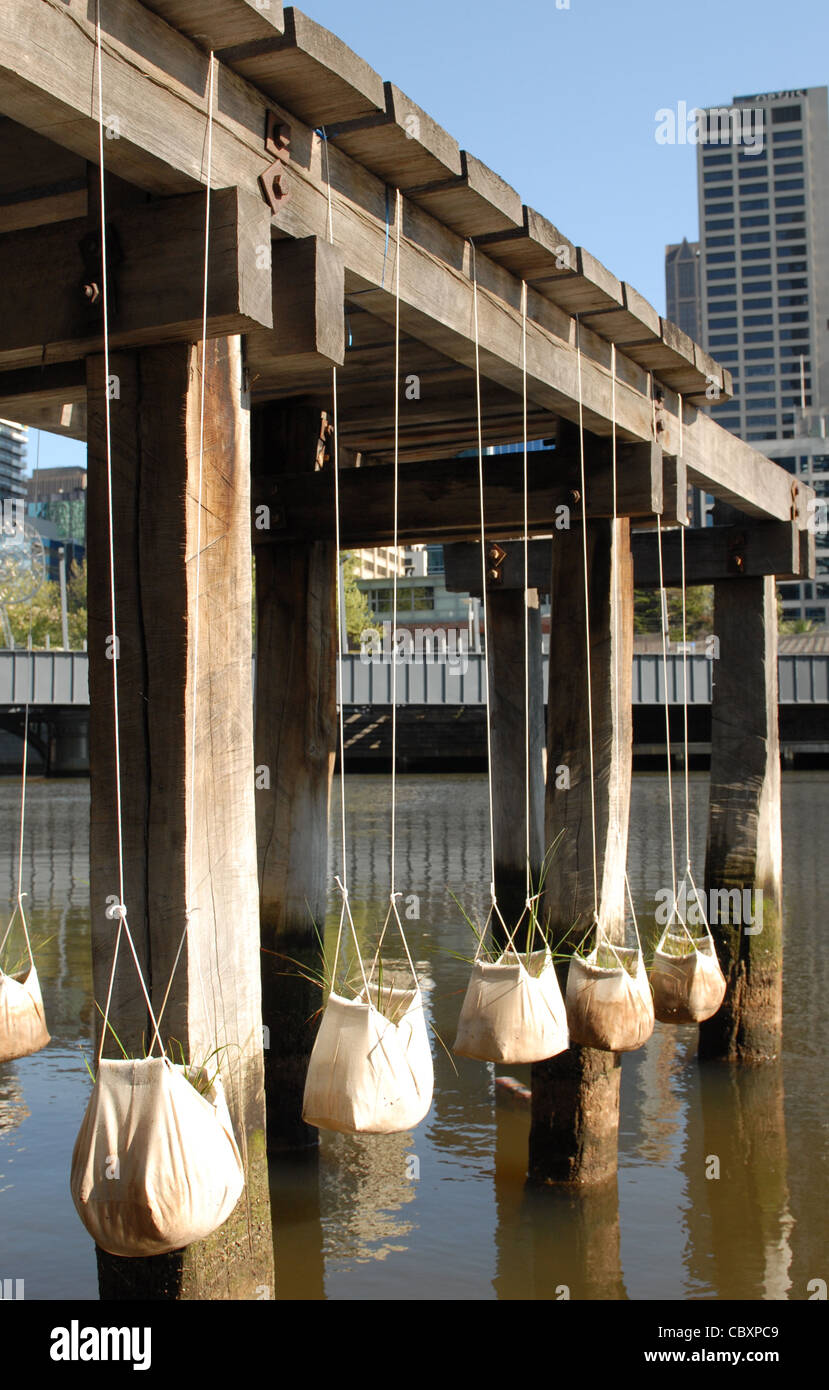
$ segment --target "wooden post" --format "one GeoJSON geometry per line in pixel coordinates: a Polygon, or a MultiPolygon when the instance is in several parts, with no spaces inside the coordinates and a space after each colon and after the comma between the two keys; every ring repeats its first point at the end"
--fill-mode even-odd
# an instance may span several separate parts
{"type": "MultiPolygon", "coordinates": [[[[492,779],[494,808],[496,859],[494,873],[499,910],[511,930],[523,914],[526,897],[526,751],[524,590],[500,591],[493,587],[487,595],[489,659],[489,690],[492,736],[492,779]]],[[[544,782],[543,761],[544,727],[541,625],[537,590],[530,590],[529,618],[530,692],[529,726],[530,734],[530,862],[533,884],[537,885],[544,856],[544,782]]]]}
{"type": "MultiPolygon", "coordinates": [[[[322,995],[304,976],[320,966],[319,940],[323,937],[327,898],[328,819],[337,735],[336,688],[336,549],[333,542],[286,542],[256,547],[257,635],[255,745],[257,830],[262,948],[263,1015],[266,1031],[265,1073],[269,1150],[316,1144],[319,1133],[301,1120],[303,1091],[322,995]]],[[[258,471],[277,478],[283,471],[316,468],[322,412],[303,408],[286,409],[276,406],[255,411],[254,454],[258,471]]]]}
{"type": "MultiPolygon", "coordinates": [[[[705,877],[712,931],[728,986],[725,1001],[718,1013],[700,1027],[700,1058],[758,1062],[779,1055],[782,1033],[782,859],[780,755],[778,728],[778,642],[775,580],[770,577],[725,579],[714,586],[714,626],[719,645],[713,684],[709,829],[705,877]]],[[[718,506],[715,520],[733,520],[733,511],[718,506]]]]}
{"type": "MultiPolygon", "coordinates": [[[[190,925],[163,1020],[163,1039],[175,1038],[194,1061],[218,1048],[232,1119],[246,1169],[246,1190],[230,1220],[205,1242],[173,1254],[147,1259],[118,1259],[98,1251],[102,1298],[237,1299],[273,1295],[273,1258],[266,1161],[254,808],[251,667],[251,585],[248,416],[242,405],[241,339],[216,339],[207,344],[198,652],[195,631],[200,418],[201,349],[184,343],[113,354],[109,360],[125,886],[128,919],[156,1013],[162,1004],[184,928],[188,873],[188,827],[194,838],[190,925]],[[198,658],[194,746],[193,750],[193,686],[198,658]]],[[[112,961],[115,927],[104,911],[119,891],[116,827],[106,459],[104,362],[100,355],[88,360],[89,438],[89,654],[91,709],[91,902],[95,997],[103,1005],[112,961]]],[[[122,945],[111,1009],[113,1023],[128,1050],[140,1057],[150,1024],[128,952],[122,945]]],[[[106,1054],[119,1055],[110,1038],[106,1054]]]]}
{"type": "MultiPolygon", "coordinates": [[[[545,881],[544,911],[554,940],[571,952],[591,926],[594,898],[582,532],[577,527],[556,537],[553,548],[550,678],[549,682],[546,838],[548,847],[561,835],[545,881]]],[[[609,932],[622,939],[625,903],[624,877],[632,764],[632,718],[633,580],[629,520],[587,522],[596,818],[596,849],[600,910],[609,932]],[[614,587],[612,559],[616,555],[614,587]]],[[[620,1069],[617,1055],[575,1046],[559,1057],[533,1066],[530,1176],[537,1181],[593,1185],[612,1178],[616,1172],[620,1069]]]]}

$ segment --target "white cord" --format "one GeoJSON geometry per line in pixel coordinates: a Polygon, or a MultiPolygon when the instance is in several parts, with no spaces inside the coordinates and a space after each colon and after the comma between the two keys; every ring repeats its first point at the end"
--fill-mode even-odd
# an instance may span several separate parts
{"type": "Polygon", "coordinates": [[[585,448],[583,414],[583,395],[580,338],[580,318],[576,314],[577,342],[577,366],[580,457],[580,471],[583,523],[582,527],[583,543],[583,561],[585,616],[587,691],[589,738],[589,755],[591,810],[593,881],[594,895],[594,915],[597,922],[599,904],[597,850],[597,828],[593,734],[592,670],[589,596],[588,529],[588,518],[586,486],[585,448]]]}

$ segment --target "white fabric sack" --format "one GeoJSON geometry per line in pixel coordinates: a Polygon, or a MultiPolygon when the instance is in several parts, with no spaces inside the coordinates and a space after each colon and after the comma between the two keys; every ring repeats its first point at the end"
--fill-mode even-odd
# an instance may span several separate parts
{"type": "Polygon", "coordinates": [[[81,1219],[98,1246],[115,1256],[136,1257],[168,1253],[207,1237],[228,1219],[244,1190],[244,1173],[220,1079],[216,1077],[204,1096],[185,1078],[184,1069],[161,1057],[136,1060],[101,1060],[95,1085],[75,1144],[71,1170],[71,1194],[81,1219]]]}
{"type": "Polygon", "coordinates": [[[683,932],[685,949],[682,955],[668,954],[662,949],[669,934],[676,944],[682,944],[679,934],[666,929],[656,949],[650,975],[656,1019],[666,1023],[699,1023],[713,1016],[721,1006],[725,995],[726,984],[710,935],[694,944],[683,932]]]}
{"type": "Polygon", "coordinates": [[[597,947],[585,958],[575,955],[571,959],[568,975],[566,995],[567,1015],[571,1042],[607,1051],[624,1052],[637,1049],[645,1043],[653,1031],[655,1018],[652,995],[641,951],[637,948],[615,947],[622,962],[636,956],[636,971],[633,977],[622,964],[605,969],[597,964],[597,947]]]}
{"type": "Polygon", "coordinates": [[[545,949],[529,954],[506,950],[496,962],[475,961],[460,1016],[454,1050],[456,1054],[478,1060],[502,1063],[528,1063],[549,1059],[568,1048],[568,1034],[565,1006],[550,953],[545,949]]]}
{"type": "Polygon", "coordinates": [[[32,964],[29,969],[13,976],[0,972],[0,1063],[18,1059],[39,1051],[49,1043],[50,1037],[46,1026],[43,1002],[36,968],[32,964]]]}
{"type": "Polygon", "coordinates": [[[303,1119],[312,1126],[344,1133],[396,1133],[411,1130],[425,1117],[431,1105],[434,1081],[433,1064],[420,988],[382,990],[383,1013],[377,1009],[378,987],[371,984],[369,998],[364,988],[358,998],[349,999],[332,992],[326,1005],[309,1064],[304,1094],[303,1119]]]}

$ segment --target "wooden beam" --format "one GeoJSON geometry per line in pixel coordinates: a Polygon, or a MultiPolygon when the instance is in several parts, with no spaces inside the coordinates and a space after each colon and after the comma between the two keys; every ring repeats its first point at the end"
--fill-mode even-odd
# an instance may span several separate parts
{"type": "MultiPolygon", "coordinates": [[[[275,109],[291,126],[290,195],[273,226],[283,236],[327,236],[329,180],[334,204],[335,239],[343,250],[350,290],[377,291],[376,308],[392,322],[395,306],[390,284],[383,290],[388,229],[386,185],[328,141],[326,153],[312,131],[221,64],[217,73],[213,154],[214,183],[238,183],[252,190],[271,160],[263,145],[266,109],[275,109]]],[[[124,112],[124,132],[107,153],[110,168],[150,191],[183,192],[202,182],[207,72],[204,53],[133,0],[111,0],[105,9],[104,85],[116,113],[124,112]],[[133,60],[136,46],[143,52],[143,69],[133,60]]],[[[95,69],[95,31],[84,0],[18,0],[0,12],[0,109],[92,160],[97,159],[97,124],[90,106],[87,74],[95,69]],[[31,52],[38,53],[37,75],[32,74],[31,52]]],[[[401,283],[408,330],[470,367],[474,359],[470,273],[471,248],[406,198],[401,283]]],[[[692,483],[751,514],[784,520],[792,514],[784,472],[686,403],[683,439],[679,439],[676,396],[666,392],[662,445],[669,454],[684,454],[692,483]]],[[[575,420],[579,410],[574,329],[568,313],[532,291],[529,297],[529,399],[552,412],[575,420]]],[[[497,264],[495,245],[477,254],[483,373],[521,394],[522,383],[521,284],[505,266],[497,264]]],[[[582,388],[586,423],[598,433],[611,432],[610,344],[582,327],[582,388]]],[[[617,352],[616,424],[623,437],[644,441],[652,436],[648,373],[622,352],[617,352]]],[[[677,337],[675,350],[666,342],[666,362],[687,361],[687,345],[677,337]]],[[[799,516],[814,493],[799,483],[799,516]]],[[[705,377],[697,371],[696,382],[704,390],[705,377]]]]}
{"type": "Polygon", "coordinates": [[[326,127],[327,137],[352,158],[391,185],[403,191],[451,177],[460,177],[462,170],[460,149],[456,141],[423,110],[391,82],[384,82],[386,108],[384,113],[326,127]]]}
{"type": "Polygon", "coordinates": [[[231,44],[267,41],[284,32],[283,0],[143,0],[148,9],[152,10],[173,27],[192,39],[208,52],[220,50],[231,44]]]}
{"type": "MultiPolygon", "coordinates": [[[[161,1036],[178,1040],[191,1061],[215,1054],[246,1171],[246,1190],[227,1224],[204,1242],[168,1256],[129,1260],[98,1253],[102,1298],[254,1299],[273,1284],[273,1256],[265,1150],[260,965],[257,901],[254,789],[252,776],[251,603],[248,418],[242,403],[242,344],[236,338],[215,340],[207,348],[203,452],[200,448],[201,350],[186,343],[111,355],[109,369],[121,382],[120,398],[112,403],[112,473],[123,821],[124,903],[156,1015],[172,980],[161,1036]],[[201,565],[195,563],[201,475],[201,565]],[[188,911],[192,911],[178,969],[172,974],[188,911]],[[195,625],[196,575],[201,593],[198,633],[195,625]],[[189,872],[188,831],[193,837],[192,877],[189,872]],[[192,684],[199,655],[194,709],[192,684]]],[[[107,999],[115,933],[105,908],[119,892],[113,725],[113,648],[108,547],[104,541],[89,549],[89,633],[91,806],[90,857],[92,958],[96,1000],[107,999]]],[[[103,539],[109,528],[104,362],[100,356],[89,358],[89,535],[103,539]]],[[[147,1011],[129,952],[121,948],[110,1013],[127,1050],[138,1057],[149,1036],[147,1011]]],[[[105,1055],[119,1054],[109,1038],[105,1055]]]]}
{"type": "Polygon", "coordinates": [[[29,368],[0,374],[0,416],[17,421],[28,426],[82,440],[86,438],[86,372],[83,362],[77,361],[36,368],[29,368]]]}
{"type": "MultiPolygon", "coordinates": [[[[401,544],[435,537],[442,539],[480,534],[479,471],[477,458],[455,458],[423,462],[400,471],[398,506],[398,536],[401,544]]],[[[331,467],[310,475],[295,474],[273,479],[259,473],[254,480],[254,502],[271,507],[272,529],[256,537],[260,544],[280,542],[286,539],[324,539],[334,535],[334,481],[331,467]]],[[[342,470],[339,483],[341,540],[345,547],[388,545],[393,541],[394,477],[391,465],[342,470]]],[[[571,452],[537,452],[530,455],[529,484],[533,533],[551,531],[562,520],[578,519],[582,514],[579,467],[571,452]]],[[[489,536],[514,535],[523,528],[523,457],[518,455],[487,456],[484,461],[486,525],[489,536]]],[[[620,447],[620,474],[625,478],[617,499],[620,514],[650,515],[661,506],[662,460],[657,446],[625,445],[620,447]]],[[[587,507],[589,516],[612,515],[612,490],[607,448],[601,440],[591,468],[587,507]]]]}
{"type": "Polygon", "coordinates": [[[272,259],[273,329],[252,327],[247,336],[247,361],[251,391],[258,396],[276,384],[282,392],[307,380],[309,375],[323,374],[329,386],[331,367],[345,361],[344,276],[342,255],[336,248],[316,237],[294,241],[274,242],[272,259]]]}
{"type": "MultiPolygon", "coordinates": [[[[99,347],[103,332],[100,262],[93,250],[86,259],[83,252],[84,239],[97,234],[88,221],[80,220],[0,236],[0,363],[11,368],[78,359],[99,347]],[[97,299],[85,298],[84,284],[96,286],[97,299]]],[[[202,333],[205,198],[197,193],[116,212],[108,219],[110,310],[110,342],[114,348],[175,340],[196,341],[202,333]]],[[[255,247],[268,244],[268,216],[263,204],[237,188],[216,190],[211,197],[210,256],[208,271],[208,336],[222,336],[257,323],[272,326],[270,262],[257,269],[255,247]]]]}
{"type": "MultiPolygon", "coordinates": [[[[725,525],[685,531],[686,581],[688,587],[713,584],[727,578],[774,575],[779,579],[814,579],[814,536],[799,529],[795,523],[771,522],[751,525],[725,525]]],[[[479,545],[473,542],[459,542],[445,546],[445,578],[447,590],[480,595],[481,573],[479,545]]],[[[653,532],[634,532],[631,538],[635,588],[659,588],[658,538],[653,532]]],[[[525,577],[524,546],[520,539],[501,543],[506,556],[498,568],[498,578],[489,587],[494,591],[524,589],[525,577]]],[[[545,592],[549,579],[554,539],[533,539],[528,547],[529,587],[545,592]]],[[[679,530],[663,532],[663,572],[666,587],[681,587],[682,578],[679,530]]]]}

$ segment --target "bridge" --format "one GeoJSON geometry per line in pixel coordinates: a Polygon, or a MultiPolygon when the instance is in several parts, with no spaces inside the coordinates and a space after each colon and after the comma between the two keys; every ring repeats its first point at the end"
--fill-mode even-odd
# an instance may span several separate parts
{"type": "MultiPolygon", "coordinates": [[[[0,651],[0,769],[17,767],[24,709],[29,698],[32,754],[53,775],[85,774],[88,770],[89,702],[88,655],[85,651],[0,651]]],[[[483,654],[449,649],[448,653],[427,652],[399,664],[397,676],[401,767],[436,769],[442,766],[483,766],[486,677],[483,654]]],[[[781,746],[786,764],[829,756],[829,634],[781,637],[778,661],[781,746]]],[[[354,769],[382,765],[390,755],[391,661],[350,654],[343,659],[342,679],[347,721],[346,757],[354,769]]],[[[641,765],[648,759],[665,758],[663,657],[651,638],[640,639],[633,659],[634,751],[641,765]]],[[[698,649],[686,654],[691,754],[696,759],[708,757],[711,703],[717,660],[698,649]]],[[[667,670],[673,752],[679,752],[684,681],[682,652],[674,650],[668,655],[667,670]]],[[[550,674],[548,656],[543,661],[544,699],[547,703],[550,674]]]]}

